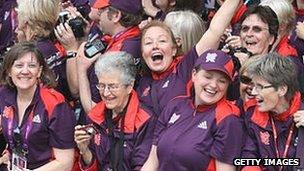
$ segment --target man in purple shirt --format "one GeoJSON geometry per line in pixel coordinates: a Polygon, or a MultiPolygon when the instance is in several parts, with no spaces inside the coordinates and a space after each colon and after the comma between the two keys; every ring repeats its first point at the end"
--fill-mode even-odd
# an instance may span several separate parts
{"type": "MultiPolygon", "coordinates": [[[[124,51],[130,53],[134,57],[136,62],[135,64],[138,65],[141,56],[140,43],[140,31],[137,25],[141,22],[141,12],[142,8],[141,4],[139,0],[131,0],[127,1],[123,0],[97,0],[92,4],[92,8],[98,9],[99,25],[104,34],[111,36],[107,47],[106,52],[113,51],[124,51]],[[131,21],[125,21],[125,18],[129,18],[131,21]]],[[[89,59],[83,54],[84,46],[80,46],[78,53],[79,57],[77,63],[78,79],[79,93],[81,98],[81,102],[83,106],[85,111],[87,112],[97,103],[101,101],[101,96],[100,98],[99,92],[96,87],[98,81],[97,77],[94,72],[94,65],[92,65],[99,55],[89,59]]]]}

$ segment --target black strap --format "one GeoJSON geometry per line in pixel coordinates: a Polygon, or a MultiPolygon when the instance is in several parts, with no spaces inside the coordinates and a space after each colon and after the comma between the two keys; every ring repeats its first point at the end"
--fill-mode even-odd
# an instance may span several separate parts
{"type": "Polygon", "coordinates": [[[125,116],[129,102],[128,103],[127,105],[121,113],[119,113],[119,118],[118,123],[121,122],[121,128],[118,132],[118,137],[115,137],[114,132],[114,126],[115,124],[112,117],[113,117],[113,115],[112,110],[107,109],[105,115],[106,113],[106,122],[108,129],[110,144],[110,166],[113,171],[124,171],[123,162],[124,164],[124,146],[123,148],[124,142],[124,132],[125,116]]]}
{"type": "Polygon", "coordinates": [[[294,171],[304,171],[304,126],[303,128],[302,126],[298,128],[298,140],[296,154],[296,158],[299,158],[300,160],[300,165],[294,167],[294,171]]]}

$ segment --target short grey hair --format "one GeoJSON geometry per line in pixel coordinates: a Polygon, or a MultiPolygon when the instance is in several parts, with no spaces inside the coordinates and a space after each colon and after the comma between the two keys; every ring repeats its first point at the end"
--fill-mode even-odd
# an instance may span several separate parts
{"type": "Polygon", "coordinates": [[[121,74],[122,83],[126,85],[131,85],[134,83],[136,75],[136,68],[134,58],[128,53],[122,51],[119,51],[115,52],[109,52],[105,53],[99,57],[95,64],[95,72],[98,78],[101,75],[117,71],[121,74]]]}
{"type": "Polygon", "coordinates": [[[264,79],[272,85],[276,90],[281,86],[287,86],[287,92],[285,96],[285,98],[289,101],[291,100],[296,92],[297,91],[299,91],[299,85],[297,77],[297,72],[296,67],[297,67],[291,59],[286,57],[283,57],[276,53],[270,53],[265,55],[264,55],[259,58],[252,63],[249,67],[248,72],[251,76],[256,76],[260,77],[264,79]]]}

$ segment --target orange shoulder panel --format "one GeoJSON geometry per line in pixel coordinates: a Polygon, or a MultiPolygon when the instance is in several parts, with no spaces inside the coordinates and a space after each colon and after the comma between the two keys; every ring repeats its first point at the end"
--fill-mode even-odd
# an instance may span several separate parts
{"type": "Polygon", "coordinates": [[[94,122],[98,124],[101,124],[105,119],[105,117],[104,112],[106,107],[105,106],[104,102],[100,101],[102,102],[97,103],[91,110],[88,114],[88,117],[94,122]]]}
{"type": "Polygon", "coordinates": [[[238,107],[232,104],[232,103],[225,99],[224,99],[219,102],[218,103],[215,110],[215,114],[216,124],[218,124],[225,118],[230,115],[233,115],[240,116],[240,111],[238,107]]]}
{"type": "Polygon", "coordinates": [[[63,95],[56,91],[56,90],[43,87],[41,87],[40,90],[40,95],[48,113],[49,119],[53,113],[53,111],[56,105],[61,103],[65,102],[65,99],[63,95]]]}
{"type": "Polygon", "coordinates": [[[212,158],[211,159],[206,170],[207,171],[215,171],[216,169],[215,160],[216,159],[212,158]]]}

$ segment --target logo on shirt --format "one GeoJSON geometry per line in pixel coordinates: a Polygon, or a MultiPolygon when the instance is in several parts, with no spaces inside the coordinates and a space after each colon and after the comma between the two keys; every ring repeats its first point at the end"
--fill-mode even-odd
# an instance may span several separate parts
{"type": "Polygon", "coordinates": [[[10,119],[8,118],[13,118],[13,110],[12,106],[5,106],[3,111],[3,115],[4,117],[10,119]]]}
{"type": "Polygon", "coordinates": [[[294,141],[294,146],[296,147],[298,143],[298,139],[300,138],[296,137],[294,141]]]}
{"type": "Polygon", "coordinates": [[[163,84],[162,88],[164,88],[168,87],[170,81],[168,80],[163,84]]]}
{"type": "Polygon", "coordinates": [[[208,53],[206,58],[206,62],[215,62],[216,58],[217,58],[217,54],[215,53],[208,53]]]}
{"type": "Polygon", "coordinates": [[[150,89],[150,85],[149,87],[145,88],[142,94],[142,97],[148,96],[149,93],[151,88],[150,89]]]}
{"type": "Polygon", "coordinates": [[[94,142],[96,145],[100,145],[101,140],[101,136],[99,132],[98,134],[95,134],[94,137],[94,142]]]}
{"type": "Polygon", "coordinates": [[[8,11],[6,11],[4,15],[4,20],[7,20],[9,16],[10,12],[8,11]]]}
{"type": "Polygon", "coordinates": [[[177,115],[175,112],[171,117],[169,121],[169,124],[174,124],[180,117],[180,115],[177,115]]]}
{"type": "Polygon", "coordinates": [[[33,122],[36,123],[41,123],[41,120],[39,115],[38,114],[33,117],[33,122]]]}
{"type": "Polygon", "coordinates": [[[203,122],[199,123],[198,128],[205,129],[207,129],[207,121],[201,121],[203,122]]]}
{"type": "Polygon", "coordinates": [[[269,140],[270,136],[268,132],[264,132],[260,131],[260,138],[262,143],[266,145],[269,145],[269,140]]]}

